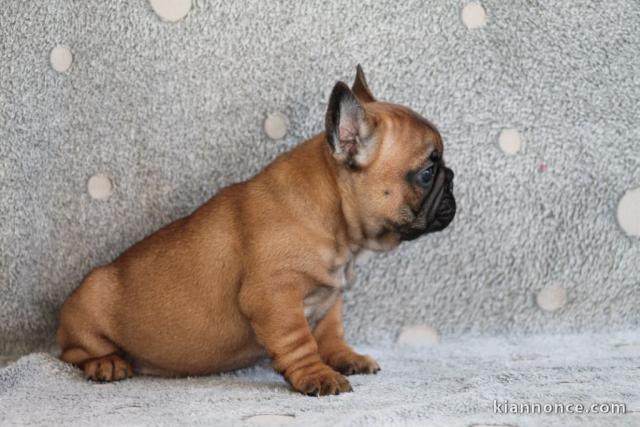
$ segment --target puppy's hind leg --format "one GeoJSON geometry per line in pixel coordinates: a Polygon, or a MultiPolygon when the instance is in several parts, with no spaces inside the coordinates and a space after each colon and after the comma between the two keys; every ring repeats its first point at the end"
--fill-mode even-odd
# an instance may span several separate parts
{"type": "Polygon", "coordinates": [[[107,266],[95,270],[89,274],[82,284],[65,302],[62,306],[57,334],[57,340],[62,352],[60,358],[64,361],[73,364],[82,368],[87,378],[97,381],[115,381],[131,377],[133,373],[131,364],[122,357],[122,352],[113,341],[108,338],[112,329],[109,324],[111,319],[108,308],[112,303],[115,289],[118,285],[116,276],[107,266]]]}

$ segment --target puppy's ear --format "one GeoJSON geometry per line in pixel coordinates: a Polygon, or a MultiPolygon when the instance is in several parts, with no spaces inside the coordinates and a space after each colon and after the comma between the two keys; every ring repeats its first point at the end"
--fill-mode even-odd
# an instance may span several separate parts
{"type": "Polygon", "coordinates": [[[375,102],[375,98],[374,98],[368,85],[362,68],[360,64],[357,64],[356,75],[354,82],[352,86],[352,90],[354,94],[361,102],[366,103],[371,102],[375,102]]]}
{"type": "Polygon", "coordinates": [[[374,145],[373,131],[375,120],[369,116],[361,104],[346,84],[338,81],[334,87],[331,94],[325,120],[326,139],[332,149],[334,157],[340,162],[356,168],[366,165],[373,151],[374,145]]]}

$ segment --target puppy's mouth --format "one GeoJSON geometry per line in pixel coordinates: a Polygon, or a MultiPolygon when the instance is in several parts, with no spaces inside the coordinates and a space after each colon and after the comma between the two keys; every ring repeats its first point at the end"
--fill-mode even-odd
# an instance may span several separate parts
{"type": "Polygon", "coordinates": [[[444,166],[437,171],[434,184],[431,190],[427,195],[416,217],[411,223],[398,226],[396,230],[400,237],[400,241],[408,241],[413,240],[425,234],[440,231],[447,227],[452,221],[456,212],[456,203],[453,193],[453,182],[454,174],[452,170],[444,166]]]}

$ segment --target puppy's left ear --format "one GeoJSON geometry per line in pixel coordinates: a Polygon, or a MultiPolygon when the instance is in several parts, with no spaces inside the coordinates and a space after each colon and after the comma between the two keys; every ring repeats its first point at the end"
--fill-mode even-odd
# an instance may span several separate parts
{"type": "Polygon", "coordinates": [[[325,129],[326,139],[332,149],[334,157],[340,162],[355,168],[365,166],[372,156],[375,146],[373,132],[375,125],[375,119],[369,116],[350,88],[344,82],[338,82],[334,87],[331,94],[325,120],[325,129]]]}

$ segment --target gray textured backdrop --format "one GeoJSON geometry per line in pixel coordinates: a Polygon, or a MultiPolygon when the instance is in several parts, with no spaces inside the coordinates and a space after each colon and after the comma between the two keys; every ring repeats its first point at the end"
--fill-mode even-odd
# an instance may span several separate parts
{"type": "Polygon", "coordinates": [[[196,0],[189,16],[177,23],[161,22],[146,1],[36,1],[4,0],[0,12],[0,352],[29,350],[52,336],[58,306],[91,268],[110,261],[129,245],[168,222],[192,211],[225,185],[251,176],[279,153],[321,130],[328,95],[336,79],[352,80],[356,63],[363,64],[373,91],[379,98],[409,105],[435,122],[444,134],[448,161],[456,171],[459,214],[450,229],[371,260],[360,269],[359,281],[347,297],[346,316],[349,335],[357,341],[391,340],[404,324],[428,323],[447,335],[543,332],[637,328],[640,323],[640,239],[627,237],[615,221],[615,208],[624,191],[640,186],[640,8],[637,1],[482,1],[490,19],[484,28],[469,31],[460,20],[461,1],[296,1],[208,2],[196,0]],[[554,313],[543,312],[535,305],[535,293],[551,283],[568,289],[568,305],[554,313]],[[510,158],[500,151],[496,137],[504,127],[517,127],[527,141],[523,152],[510,158]],[[263,118],[276,110],[288,115],[291,126],[285,139],[273,142],[262,133],[263,118]],[[116,190],[108,201],[92,200],[85,189],[88,178],[99,171],[112,177],[116,190]],[[58,44],[70,46],[75,60],[68,73],[57,73],[48,65],[49,51],[58,44]],[[550,165],[546,173],[537,171],[540,161],[550,165]]]}

